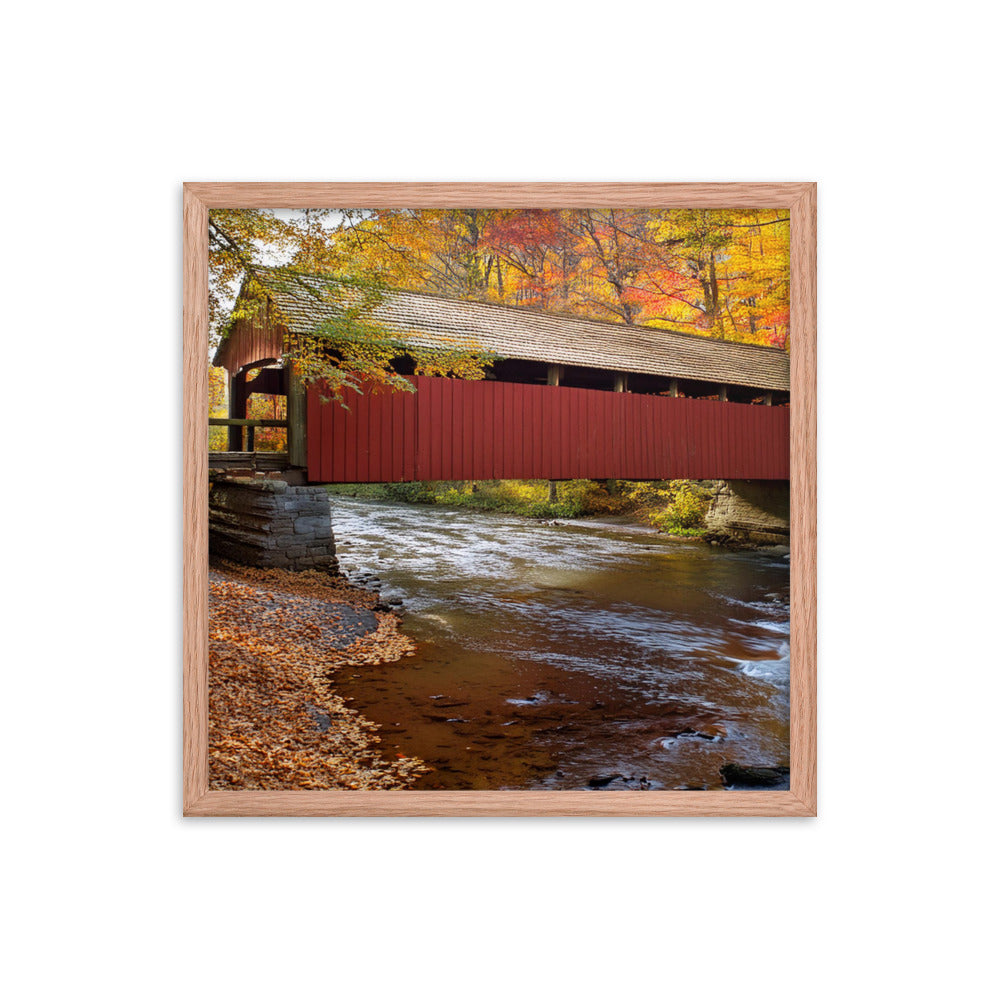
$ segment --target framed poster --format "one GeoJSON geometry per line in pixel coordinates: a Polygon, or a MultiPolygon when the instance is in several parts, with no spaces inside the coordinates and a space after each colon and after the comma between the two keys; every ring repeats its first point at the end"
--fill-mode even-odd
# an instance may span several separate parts
{"type": "Polygon", "coordinates": [[[188,184],[184,185],[184,815],[543,815],[812,816],[816,814],[816,189],[814,184],[188,184]]]}

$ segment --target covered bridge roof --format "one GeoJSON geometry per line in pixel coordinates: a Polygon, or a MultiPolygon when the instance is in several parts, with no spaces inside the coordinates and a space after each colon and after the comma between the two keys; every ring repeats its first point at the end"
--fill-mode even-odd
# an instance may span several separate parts
{"type": "MultiPolygon", "coordinates": [[[[647,374],[782,391],[790,389],[789,356],[781,349],[726,341],[647,326],[631,326],[527,309],[450,298],[431,294],[397,290],[389,292],[371,314],[372,320],[398,333],[402,342],[426,348],[461,349],[492,353],[502,358],[647,374]]],[[[322,297],[324,278],[318,275],[296,274],[293,281],[286,280],[287,271],[273,270],[274,284],[268,282],[266,272],[261,277],[291,334],[306,334],[336,316],[337,306],[322,297]]],[[[222,344],[216,363],[227,365],[222,344]]]]}

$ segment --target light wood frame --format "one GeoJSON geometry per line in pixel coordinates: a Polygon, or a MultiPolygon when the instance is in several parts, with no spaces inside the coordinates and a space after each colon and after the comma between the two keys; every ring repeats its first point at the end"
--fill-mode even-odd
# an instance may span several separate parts
{"type": "Polygon", "coordinates": [[[183,638],[183,809],[186,816],[525,816],[529,815],[642,816],[816,816],[816,773],[816,184],[808,183],[189,183],[184,185],[183,408],[184,633],[183,638]],[[208,729],[208,382],[208,213],[211,208],[307,208],[311,207],[400,208],[510,207],[787,208],[791,217],[791,480],[790,790],[732,791],[217,791],[209,790],[208,729]]]}

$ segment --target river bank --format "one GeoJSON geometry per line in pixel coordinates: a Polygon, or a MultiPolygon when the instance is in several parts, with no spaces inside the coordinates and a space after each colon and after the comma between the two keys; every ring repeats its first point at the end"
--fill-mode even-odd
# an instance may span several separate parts
{"type": "Polygon", "coordinates": [[[401,753],[385,754],[376,724],[363,716],[333,690],[332,679],[340,672],[359,672],[414,654],[414,643],[399,631],[397,617],[380,606],[378,595],[324,573],[249,568],[219,561],[209,567],[209,776],[212,789],[405,789],[429,769],[420,759],[401,753]]]}
{"type": "Polygon", "coordinates": [[[714,481],[679,480],[651,482],[637,482],[613,480],[570,480],[551,483],[545,480],[493,480],[477,481],[347,484],[326,486],[331,497],[343,496],[421,505],[438,505],[485,513],[498,513],[539,520],[597,518],[610,518],[648,527],[675,537],[700,537],[705,529],[705,518],[713,493],[721,485],[714,481]]]}

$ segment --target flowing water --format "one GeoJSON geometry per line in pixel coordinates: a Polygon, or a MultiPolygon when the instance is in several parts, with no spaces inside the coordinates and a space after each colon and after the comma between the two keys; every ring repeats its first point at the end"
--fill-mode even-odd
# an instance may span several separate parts
{"type": "Polygon", "coordinates": [[[417,655],[390,664],[337,674],[336,686],[363,714],[382,725],[385,753],[419,756],[434,768],[416,788],[583,788],[619,774],[606,788],[720,788],[722,763],[788,766],[789,563],[781,553],[733,553],[624,526],[575,521],[552,524],[449,508],[334,497],[332,519],[342,569],[353,577],[376,576],[384,600],[401,599],[402,629],[418,643],[417,655]]]}

